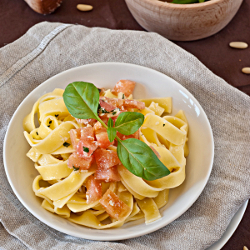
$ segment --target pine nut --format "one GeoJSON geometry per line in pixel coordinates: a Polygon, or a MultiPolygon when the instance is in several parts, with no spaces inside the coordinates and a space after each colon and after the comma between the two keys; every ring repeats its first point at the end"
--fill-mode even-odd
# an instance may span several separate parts
{"type": "Polygon", "coordinates": [[[93,9],[93,6],[84,4],[78,4],[77,7],[78,10],[83,11],[89,11],[93,9]]]}
{"type": "Polygon", "coordinates": [[[245,246],[244,245],[243,250],[247,250],[249,249],[245,246]]]}
{"type": "Polygon", "coordinates": [[[244,67],[243,69],[242,67],[242,72],[246,74],[250,74],[250,67],[244,67]]]}
{"type": "Polygon", "coordinates": [[[244,49],[248,47],[248,44],[244,42],[230,42],[229,45],[230,47],[240,49],[244,49]]]}

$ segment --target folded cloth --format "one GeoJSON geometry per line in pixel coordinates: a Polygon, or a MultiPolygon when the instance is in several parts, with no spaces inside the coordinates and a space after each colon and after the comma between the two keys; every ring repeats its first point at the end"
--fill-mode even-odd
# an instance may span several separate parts
{"type": "MultiPolygon", "coordinates": [[[[123,62],[136,64],[155,69],[171,77],[181,84],[193,94],[203,107],[210,121],[213,130],[215,145],[215,155],[213,169],[209,180],[202,194],[189,210],[169,225],[153,233],[133,239],[124,240],[117,242],[101,242],[82,239],[63,234],[49,227],[38,220],[25,209],[14,194],[6,178],[2,157],[0,164],[0,223],[0,242],[2,247],[8,249],[119,249],[129,250],[136,249],[140,250],[163,249],[204,249],[220,239],[237,210],[250,197],[250,184],[249,180],[250,172],[250,98],[228,84],[223,80],[215,75],[193,56],[166,39],[157,34],[138,31],[122,31],[99,28],[88,28],[83,26],[44,22],[34,26],[22,37],[13,43],[0,49],[0,83],[1,125],[0,136],[3,141],[7,126],[15,110],[23,99],[38,85],[56,74],[73,67],[96,62],[123,62]]],[[[1,154],[4,149],[1,143],[1,154]]]]}

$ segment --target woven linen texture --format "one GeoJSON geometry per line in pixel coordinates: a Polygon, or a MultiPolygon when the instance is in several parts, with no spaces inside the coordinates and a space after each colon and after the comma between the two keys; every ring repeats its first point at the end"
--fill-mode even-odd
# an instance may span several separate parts
{"type": "MultiPolygon", "coordinates": [[[[239,208],[250,196],[249,168],[250,162],[250,98],[231,86],[222,79],[216,76],[195,57],[161,36],[157,34],[138,31],[122,31],[99,28],[88,28],[83,26],[44,22],[34,26],[22,37],[13,43],[0,49],[0,93],[1,113],[0,138],[2,142],[9,122],[14,112],[23,99],[37,86],[49,78],[65,70],[85,64],[100,62],[121,62],[137,64],[151,68],[170,76],[190,91],[200,103],[205,111],[212,127],[215,144],[215,155],[213,168],[209,181],[201,195],[189,210],[176,220],[165,227],[153,233],[133,239],[116,242],[102,242],[86,240],[63,234],[43,224],[25,209],[14,194],[8,182],[4,169],[2,157],[0,163],[0,244],[3,249],[95,249],[99,250],[112,249],[120,250],[183,249],[205,249],[220,238],[226,229],[232,218],[239,208]]],[[[3,154],[3,144],[1,144],[1,154],[3,154]]]]}

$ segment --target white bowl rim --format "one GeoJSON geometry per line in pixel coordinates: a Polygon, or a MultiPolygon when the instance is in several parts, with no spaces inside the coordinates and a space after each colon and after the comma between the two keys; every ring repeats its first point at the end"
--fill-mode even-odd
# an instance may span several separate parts
{"type": "Polygon", "coordinates": [[[8,181],[15,194],[24,207],[33,215],[37,218],[42,222],[50,227],[55,229],[60,232],[77,237],[91,240],[106,241],[113,241],[122,240],[139,237],[153,232],[171,223],[178,218],[189,209],[198,198],[200,196],[206,185],[210,176],[212,170],[214,158],[214,140],[211,126],[206,114],[202,107],[194,96],[184,87],[179,83],[172,78],[156,70],[147,67],[129,63],[115,62],[101,62],[99,63],[95,63],[87,64],[66,70],[57,74],[50,78],[45,81],[32,90],[24,99],[19,105],[13,115],[8,125],[4,140],[3,156],[5,172],[7,176],[8,181]],[[6,150],[7,139],[9,132],[9,128],[16,114],[26,99],[28,99],[33,93],[36,90],[41,86],[49,81],[56,79],[59,76],[61,76],[70,72],[76,71],[82,68],[95,66],[108,65],[126,65],[139,68],[143,68],[152,72],[152,73],[159,74],[174,81],[177,86],[181,89],[188,92],[191,97],[197,102],[196,104],[203,114],[208,126],[211,140],[211,147],[212,157],[210,158],[209,169],[207,173],[206,177],[200,190],[192,199],[188,200],[187,205],[183,208],[174,216],[167,223],[163,223],[163,220],[158,220],[151,229],[148,229],[137,233],[133,232],[128,235],[114,235],[110,236],[104,235],[97,239],[94,233],[90,236],[84,237],[83,233],[76,233],[72,234],[72,232],[56,225],[47,220],[41,216],[35,211],[30,208],[22,198],[19,194],[12,181],[10,177],[6,161],[6,150]]]}

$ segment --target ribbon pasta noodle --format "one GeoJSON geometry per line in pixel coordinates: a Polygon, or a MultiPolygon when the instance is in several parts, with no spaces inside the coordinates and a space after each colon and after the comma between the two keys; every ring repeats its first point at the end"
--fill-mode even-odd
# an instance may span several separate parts
{"type": "MultiPolygon", "coordinates": [[[[151,147],[161,161],[171,172],[168,176],[152,181],[148,181],[136,176],[130,172],[120,163],[113,167],[119,177],[119,181],[100,181],[101,197],[93,202],[89,202],[88,187],[93,184],[98,173],[98,162],[92,161],[90,166],[87,170],[83,170],[69,167],[71,156],[76,151],[71,138],[71,131],[93,126],[71,116],[66,107],[62,97],[64,90],[56,89],[52,92],[44,95],[37,100],[31,111],[23,120],[24,135],[31,148],[26,155],[34,162],[35,168],[39,173],[33,182],[33,192],[42,199],[41,206],[45,209],[74,223],[96,229],[101,229],[121,227],[124,223],[144,218],[147,225],[161,217],[160,208],[164,207],[168,201],[169,190],[182,184],[185,178],[186,158],[189,154],[187,142],[188,138],[188,122],[182,109],[174,116],[169,115],[172,111],[172,98],[154,98],[137,101],[145,103],[145,108],[140,110],[132,108],[127,110],[135,110],[144,114],[145,120],[139,131],[139,139],[151,147]],[[112,212],[112,206],[116,206],[116,210],[112,212]]],[[[132,101],[132,95],[127,95],[124,99],[124,93],[116,93],[110,90],[102,90],[101,95],[105,98],[119,98],[132,101]]],[[[111,145],[107,148],[112,154],[116,153],[116,145],[111,145]]]]}

